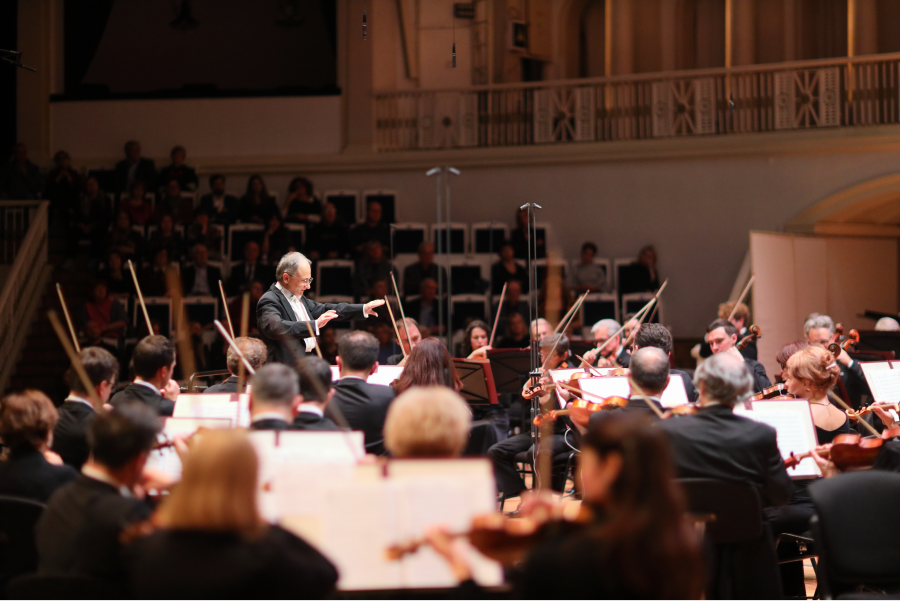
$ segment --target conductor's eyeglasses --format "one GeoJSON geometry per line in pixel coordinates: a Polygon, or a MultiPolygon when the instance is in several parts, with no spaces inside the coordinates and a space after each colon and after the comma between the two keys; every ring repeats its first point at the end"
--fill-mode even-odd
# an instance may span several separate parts
{"type": "Polygon", "coordinates": [[[312,282],[314,278],[310,277],[311,278],[301,279],[299,280],[301,284],[306,285],[310,285],[312,282]]]}

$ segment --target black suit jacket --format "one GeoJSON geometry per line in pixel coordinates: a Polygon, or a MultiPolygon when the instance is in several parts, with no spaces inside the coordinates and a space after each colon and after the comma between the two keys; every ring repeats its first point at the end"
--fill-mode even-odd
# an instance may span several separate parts
{"type": "MultiPolygon", "coordinates": [[[[157,173],[154,161],[150,159],[142,157],[138,162],[134,180],[143,182],[147,192],[152,192],[156,190],[157,173]]],[[[122,160],[115,165],[115,178],[116,192],[126,191],[127,183],[130,166],[127,160],[122,160]]]]}
{"type": "Polygon", "coordinates": [[[213,195],[210,193],[202,196],[198,206],[197,211],[203,210],[209,214],[210,218],[210,222],[220,224],[233,224],[237,219],[239,201],[237,197],[226,194],[224,197],[224,205],[223,210],[220,214],[215,207],[213,195]]]}
{"type": "Polygon", "coordinates": [[[121,495],[117,489],[110,485],[79,474],[72,482],[58,489],[51,497],[35,529],[37,549],[40,557],[38,572],[50,575],[74,575],[90,577],[114,584],[123,584],[124,576],[121,560],[122,547],[119,538],[123,529],[129,525],[150,518],[151,508],[142,501],[121,495]]]}
{"type": "Polygon", "coordinates": [[[388,386],[372,384],[357,378],[344,378],[337,381],[334,385],[335,393],[326,413],[334,407],[342,414],[352,430],[362,431],[364,435],[366,452],[380,455],[384,453],[383,432],[387,411],[395,396],[393,389],[388,386]]]}
{"type": "Polygon", "coordinates": [[[689,402],[694,402],[698,400],[699,394],[689,374],[683,371],[675,369],[670,369],[670,376],[680,376],[683,380],[686,393],[689,402]]]}
{"type": "Polygon", "coordinates": [[[771,506],[784,505],[789,501],[793,492],[793,486],[776,443],[776,431],[771,427],[734,414],[731,408],[723,405],[714,405],[703,408],[694,415],[679,417],[663,421],[659,425],[669,436],[679,478],[709,478],[728,481],[746,482],[757,487],[764,505],[771,506]]]}
{"type": "MultiPolygon", "coordinates": [[[[284,294],[274,284],[262,296],[257,305],[257,320],[260,336],[268,348],[267,363],[277,362],[292,365],[306,354],[304,339],[311,336],[306,323],[297,321],[294,311],[284,294]]],[[[338,317],[335,321],[345,321],[355,319],[364,319],[364,304],[347,304],[319,303],[307,298],[304,294],[301,298],[314,330],[316,319],[329,310],[337,311],[338,317]]]]}
{"type": "MultiPolygon", "coordinates": [[[[181,269],[182,289],[184,295],[188,296],[192,295],[196,276],[194,266],[188,266],[181,269]]],[[[208,290],[210,296],[217,296],[218,289],[218,283],[221,279],[221,273],[220,269],[211,265],[207,265],[206,270],[208,290]]]]}
{"type": "Polygon", "coordinates": [[[294,419],[293,426],[293,430],[322,431],[339,431],[341,430],[329,417],[321,417],[316,414],[307,412],[298,412],[294,419]]]}
{"type": "Polygon", "coordinates": [[[160,394],[143,385],[133,383],[128,386],[114,395],[109,402],[114,406],[122,402],[135,400],[146,404],[154,408],[160,416],[172,416],[174,409],[175,402],[165,398],[160,394]]]}
{"type": "Polygon", "coordinates": [[[161,530],[134,543],[126,554],[132,597],[164,599],[185,598],[263,598],[272,599],[303,598],[318,599],[330,597],[338,577],[337,569],[318,551],[303,540],[277,526],[268,526],[259,538],[248,540],[236,533],[181,530],[161,530]]]}
{"type": "Polygon", "coordinates": [[[631,355],[628,351],[620,350],[620,353],[614,359],[624,368],[628,368],[630,364],[631,355]]]}
{"type": "Polygon", "coordinates": [[[840,363],[837,364],[840,369],[840,377],[847,391],[851,406],[858,409],[862,403],[862,399],[863,395],[867,394],[871,397],[871,393],[861,367],[858,361],[854,360],[851,365],[847,367],[840,363]]]}
{"type": "Polygon", "coordinates": [[[293,429],[291,424],[279,419],[260,419],[262,420],[252,421],[249,430],[266,431],[270,430],[275,431],[280,431],[293,429]]]}
{"type": "Polygon", "coordinates": [[[244,262],[233,265],[231,274],[226,285],[226,290],[228,294],[233,296],[248,290],[253,281],[257,280],[264,283],[272,282],[275,278],[275,270],[261,261],[257,261],[254,268],[252,278],[248,277],[246,271],[246,263],[244,262]]]}
{"type": "Polygon", "coordinates": [[[48,463],[41,453],[29,445],[25,445],[11,451],[8,461],[0,463],[0,495],[7,495],[35,500],[45,504],[53,492],[61,486],[73,480],[78,476],[78,472],[70,466],[66,465],[59,466],[48,463]]]}
{"type": "Polygon", "coordinates": [[[760,363],[754,360],[745,357],[745,361],[753,379],[754,383],[754,392],[760,392],[772,385],[766,373],[764,366],[760,363]]]}
{"type": "Polygon", "coordinates": [[[79,402],[66,401],[58,409],[59,419],[55,427],[52,450],[61,456],[65,463],[79,470],[89,457],[90,451],[86,436],[87,428],[90,421],[97,414],[93,409],[79,402]]]}
{"type": "Polygon", "coordinates": [[[237,375],[232,375],[222,383],[211,386],[206,389],[203,393],[236,393],[239,379],[237,375]]]}

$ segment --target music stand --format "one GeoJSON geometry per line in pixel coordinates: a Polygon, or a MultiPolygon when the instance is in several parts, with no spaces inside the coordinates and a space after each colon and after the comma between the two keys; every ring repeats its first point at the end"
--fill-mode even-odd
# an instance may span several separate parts
{"type": "Polygon", "coordinates": [[[521,394],[523,385],[528,378],[531,367],[531,353],[529,349],[493,349],[486,352],[497,393],[504,393],[521,394]]]}
{"type": "Polygon", "coordinates": [[[452,359],[458,375],[464,386],[459,394],[471,405],[498,405],[497,393],[490,364],[489,362],[459,358],[452,359]]]}
{"type": "Polygon", "coordinates": [[[889,331],[859,330],[860,340],[856,350],[860,352],[871,351],[893,351],[895,356],[900,355],[900,332],[889,331]]]}

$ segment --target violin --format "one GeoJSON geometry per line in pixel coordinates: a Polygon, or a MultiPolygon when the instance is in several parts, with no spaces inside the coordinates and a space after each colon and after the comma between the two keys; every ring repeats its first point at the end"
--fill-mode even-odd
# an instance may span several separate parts
{"type": "Polygon", "coordinates": [[[859,331],[853,329],[848,332],[846,339],[841,344],[842,348],[847,351],[855,350],[860,340],[859,331]]]}
{"type": "Polygon", "coordinates": [[[867,406],[863,407],[856,411],[848,411],[847,413],[849,418],[854,421],[865,415],[869,414],[876,408],[887,410],[891,410],[900,413],[900,403],[874,403],[867,406]]]}
{"type": "Polygon", "coordinates": [[[766,388],[750,397],[749,401],[769,400],[780,399],[792,399],[797,398],[796,395],[789,393],[783,383],[779,383],[770,387],[766,388]]]}
{"type": "MultiPolygon", "coordinates": [[[[450,534],[454,538],[468,538],[473,547],[486,556],[505,565],[510,565],[522,560],[533,547],[545,540],[552,534],[562,531],[570,531],[574,533],[582,529],[593,521],[593,513],[587,505],[581,504],[573,515],[571,507],[554,507],[550,509],[540,508],[531,516],[513,519],[494,513],[477,516],[473,519],[469,530],[450,534]]],[[[388,560],[398,560],[408,554],[416,552],[429,543],[425,538],[418,539],[393,545],[384,551],[388,560]]]]}
{"type": "MultiPolygon", "coordinates": [[[[833,352],[832,347],[835,346],[846,351],[855,350],[860,340],[859,332],[855,329],[851,329],[844,337],[844,325],[839,323],[835,327],[835,334],[827,348],[833,352]]],[[[834,357],[838,357],[841,353],[837,352],[834,357]]]]}
{"type": "Polygon", "coordinates": [[[536,427],[541,427],[545,424],[555,421],[558,417],[570,415],[573,422],[583,427],[587,427],[592,414],[598,411],[607,410],[623,407],[628,404],[628,399],[620,397],[614,396],[602,400],[598,402],[588,401],[580,399],[569,402],[564,410],[554,410],[535,416],[533,423],[536,427]]]}
{"type": "Polygon", "coordinates": [[[836,323],[834,329],[834,333],[829,343],[836,343],[840,341],[844,336],[844,327],[842,323],[836,323]]]}
{"type": "Polygon", "coordinates": [[[738,350],[742,350],[749,344],[752,342],[756,342],[758,339],[762,337],[761,328],[757,325],[753,325],[749,326],[748,331],[748,335],[741,339],[736,346],[738,350]]]}
{"type": "Polygon", "coordinates": [[[673,407],[665,411],[662,419],[668,419],[672,417],[681,416],[693,415],[697,413],[701,407],[699,401],[673,407]]]}
{"type": "Polygon", "coordinates": [[[822,457],[830,460],[841,471],[869,468],[873,465],[886,440],[900,436],[900,426],[883,432],[882,438],[872,437],[863,437],[857,433],[837,435],[830,447],[818,448],[812,451],[798,455],[792,455],[784,460],[786,469],[793,468],[803,460],[815,453],[822,457]]]}

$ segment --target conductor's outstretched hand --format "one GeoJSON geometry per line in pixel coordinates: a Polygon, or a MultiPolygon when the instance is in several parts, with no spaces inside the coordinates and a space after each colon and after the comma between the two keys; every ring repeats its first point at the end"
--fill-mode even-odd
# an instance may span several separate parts
{"type": "Polygon", "coordinates": [[[369,302],[364,305],[364,314],[372,316],[377,316],[375,311],[375,307],[381,306],[385,304],[385,301],[382,299],[377,299],[369,302]]]}
{"type": "Polygon", "coordinates": [[[318,328],[322,328],[330,321],[338,317],[337,312],[333,310],[329,310],[324,313],[316,320],[318,328]]]}

